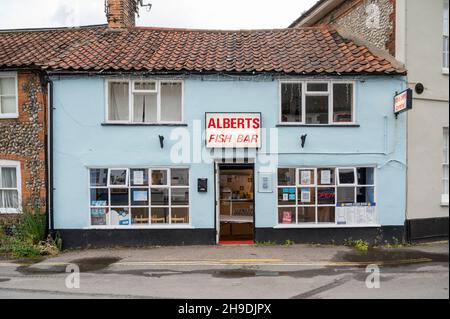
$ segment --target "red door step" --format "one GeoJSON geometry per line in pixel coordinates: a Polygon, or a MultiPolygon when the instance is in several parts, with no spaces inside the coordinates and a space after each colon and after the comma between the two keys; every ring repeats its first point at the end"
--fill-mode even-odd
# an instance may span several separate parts
{"type": "Polygon", "coordinates": [[[254,241],[252,240],[222,240],[224,241],[219,241],[219,245],[253,245],[254,243],[254,241]]]}

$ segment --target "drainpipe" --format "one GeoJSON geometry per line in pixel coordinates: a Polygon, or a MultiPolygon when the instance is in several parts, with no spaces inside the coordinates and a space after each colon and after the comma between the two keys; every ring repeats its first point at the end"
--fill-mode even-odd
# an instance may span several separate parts
{"type": "Polygon", "coordinates": [[[48,96],[48,108],[47,139],[47,200],[47,216],[48,233],[54,238],[54,202],[53,198],[54,193],[53,172],[53,108],[53,81],[46,74],[45,83],[47,84],[48,96]]]}

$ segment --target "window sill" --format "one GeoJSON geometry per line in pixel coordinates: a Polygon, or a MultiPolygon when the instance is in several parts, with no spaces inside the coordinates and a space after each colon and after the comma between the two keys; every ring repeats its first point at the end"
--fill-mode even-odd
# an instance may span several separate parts
{"type": "Polygon", "coordinates": [[[358,128],[361,126],[358,124],[277,124],[276,127],[312,127],[331,128],[341,127],[350,128],[358,128]]]}
{"type": "Polygon", "coordinates": [[[445,75],[449,75],[449,69],[447,68],[443,68],[442,70],[442,74],[445,75]]]}
{"type": "Polygon", "coordinates": [[[17,209],[2,209],[4,208],[0,209],[0,215],[5,215],[9,214],[14,215],[21,214],[21,211],[17,209]]]}
{"type": "Polygon", "coordinates": [[[449,202],[441,202],[441,206],[444,207],[449,207],[449,202]]]}
{"type": "Polygon", "coordinates": [[[274,226],[274,229],[305,229],[309,228],[313,229],[322,228],[328,229],[331,228],[379,228],[382,226],[378,224],[369,224],[349,225],[327,224],[305,224],[283,225],[281,224],[279,225],[274,226]]]}
{"type": "Polygon", "coordinates": [[[5,119],[18,119],[19,117],[19,115],[17,114],[7,114],[9,115],[2,114],[4,115],[0,115],[0,120],[5,119]]]}
{"type": "Polygon", "coordinates": [[[134,123],[112,123],[104,122],[106,123],[101,123],[102,126],[121,126],[146,127],[160,127],[164,126],[171,127],[187,127],[188,125],[189,124],[181,123],[134,123]]]}
{"type": "Polygon", "coordinates": [[[169,230],[182,229],[194,229],[194,227],[190,225],[177,225],[171,224],[173,225],[165,225],[133,226],[91,226],[83,228],[83,229],[88,230],[150,230],[154,229],[156,230],[160,229],[164,230],[165,229],[169,230]]]}

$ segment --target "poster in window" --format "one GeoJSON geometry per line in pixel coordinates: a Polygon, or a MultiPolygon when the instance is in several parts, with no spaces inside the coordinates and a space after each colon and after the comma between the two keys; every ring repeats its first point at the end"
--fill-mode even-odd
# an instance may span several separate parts
{"type": "Polygon", "coordinates": [[[352,224],[356,224],[356,208],[353,206],[348,206],[345,208],[346,214],[346,218],[347,224],[354,225],[352,224]]]}
{"type": "Polygon", "coordinates": [[[134,185],[144,185],[144,172],[142,171],[133,171],[133,179],[134,185]]]}
{"type": "Polygon", "coordinates": [[[133,200],[136,202],[146,202],[148,199],[148,192],[146,191],[133,191],[133,200]]]}
{"type": "Polygon", "coordinates": [[[310,203],[311,201],[311,191],[308,189],[301,189],[301,202],[304,203],[310,203]]]}
{"type": "Polygon", "coordinates": [[[301,177],[300,175],[301,181],[301,185],[310,185],[312,184],[311,179],[311,171],[301,171],[301,177]]]}
{"type": "Polygon", "coordinates": [[[289,194],[288,193],[284,193],[283,196],[283,201],[288,201],[289,199],[289,194]]]}
{"type": "Polygon", "coordinates": [[[370,204],[370,205],[366,207],[366,215],[367,223],[370,224],[377,224],[376,207],[372,204],[370,204]]]}
{"type": "Polygon", "coordinates": [[[336,208],[336,223],[339,225],[343,225],[347,224],[347,216],[346,212],[347,208],[344,206],[340,206],[336,208]]]}
{"type": "Polygon", "coordinates": [[[283,212],[283,216],[282,223],[285,224],[291,224],[292,222],[292,213],[289,211],[285,211],[283,212]]]}
{"type": "Polygon", "coordinates": [[[366,207],[364,206],[357,206],[356,209],[356,224],[367,224],[366,217],[366,207]]]}
{"type": "Polygon", "coordinates": [[[331,184],[331,171],[329,170],[322,170],[321,173],[321,184],[323,185],[327,185],[331,184]]]}

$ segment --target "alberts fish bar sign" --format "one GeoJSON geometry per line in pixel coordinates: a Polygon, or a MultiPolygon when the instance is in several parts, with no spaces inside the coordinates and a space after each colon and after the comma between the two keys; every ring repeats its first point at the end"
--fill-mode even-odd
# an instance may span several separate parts
{"type": "Polygon", "coordinates": [[[206,146],[209,148],[261,148],[261,113],[206,113],[206,146]]]}

